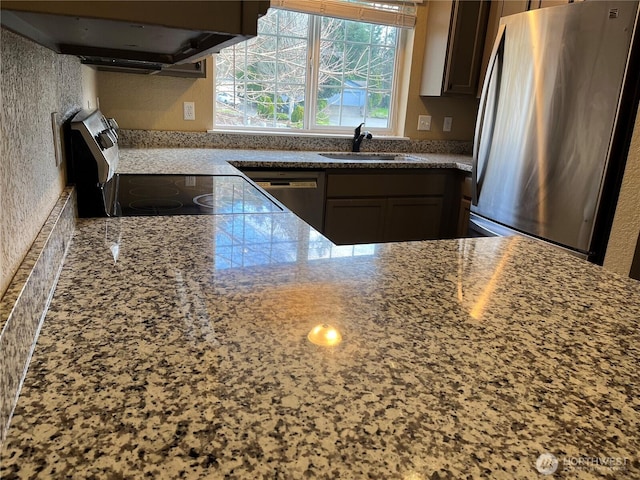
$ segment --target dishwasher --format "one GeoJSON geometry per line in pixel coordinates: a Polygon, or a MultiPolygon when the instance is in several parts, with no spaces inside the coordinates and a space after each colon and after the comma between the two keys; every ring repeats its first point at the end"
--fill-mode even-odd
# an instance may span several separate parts
{"type": "Polygon", "coordinates": [[[273,170],[243,170],[243,173],[294,213],[321,233],[323,228],[325,185],[325,172],[319,171],[273,170]]]}

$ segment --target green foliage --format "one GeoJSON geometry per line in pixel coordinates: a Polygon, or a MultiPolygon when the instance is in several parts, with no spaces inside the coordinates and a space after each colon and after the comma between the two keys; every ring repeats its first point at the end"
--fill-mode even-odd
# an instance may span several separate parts
{"type": "Polygon", "coordinates": [[[386,119],[388,118],[389,114],[388,108],[374,108],[376,109],[371,109],[369,112],[369,116],[373,118],[377,118],[386,119]]]}
{"type": "Polygon", "coordinates": [[[375,92],[369,92],[368,99],[368,104],[369,110],[372,110],[380,106],[383,99],[383,94],[375,92]]]}
{"type": "Polygon", "coordinates": [[[294,107],[292,114],[291,115],[291,121],[294,123],[298,123],[303,121],[304,115],[304,108],[302,105],[298,104],[294,107]]]}
{"type": "Polygon", "coordinates": [[[238,112],[234,109],[226,106],[222,106],[223,104],[218,103],[216,106],[216,113],[219,114],[233,115],[237,113],[238,112]]]}
{"type": "Polygon", "coordinates": [[[319,125],[330,125],[330,119],[329,115],[327,111],[328,103],[327,99],[318,99],[317,103],[316,124],[319,125]]]}
{"type": "Polygon", "coordinates": [[[268,95],[261,95],[257,100],[257,106],[256,104],[257,113],[261,116],[272,118],[274,113],[274,101],[272,96],[268,95]]]}

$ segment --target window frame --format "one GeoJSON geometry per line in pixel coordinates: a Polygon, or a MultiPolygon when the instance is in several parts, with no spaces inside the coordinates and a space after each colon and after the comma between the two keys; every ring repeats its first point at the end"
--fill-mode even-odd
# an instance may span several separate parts
{"type": "MultiPolygon", "coordinates": [[[[317,103],[318,77],[315,73],[319,67],[322,15],[308,14],[311,18],[307,36],[308,45],[307,56],[305,103],[310,107],[305,109],[302,129],[289,128],[263,127],[240,125],[216,125],[217,103],[216,53],[213,57],[213,78],[212,82],[213,94],[213,132],[227,133],[232,132],[278,135],[339,136],[352,135],[353,129],[359,125],[339,126],[319,126],[315,124],[315,118],[317,103]]],[[[404,90],[405,75],[403,75],[406,59],[412,55],[408,50],[409,29],[396,27],[398,31],[395,54],[389,111],[388,124],[387,128],[363,126],[368,130],[378,135],[386,137],[396,137],[400,135],[399,129],[401,124],[400,119],[400,92],[404,90]]]]}

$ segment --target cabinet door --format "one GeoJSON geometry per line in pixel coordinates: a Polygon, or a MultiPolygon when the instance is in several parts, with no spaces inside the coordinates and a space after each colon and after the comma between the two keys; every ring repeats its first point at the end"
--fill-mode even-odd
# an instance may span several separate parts
{"type": "Polygon", "coordinates": [[[324,235],[332,241],[337,244],[371,243],[384,241],[384,222],[386,206],[386,199],[382,198],[372,199],[328,199],[326,203],[324,235]]]}
{"type": "Polygon", "coordinates": [[[460,194],[459,199],[460,203],[458,215],[458,220],[456,230],[456,236],[461,238],[468,236],[469,226],[470,212],[472,191],[471,186],[471,179],[470,174],[462,178],[460,194]]]}
{"type": "Polygon", "coordinates": [[[445,93],[454,94],[466,94],[475,95],[477,90],[486,32],[489,3],[485,1],[455,1],[450,36],[446,71],[443,89],[445,93]]]}
{"type": "Polygon", "coordinates": [[[419,173],[414,172],[406,173],[406,170],[396,169],[389,171],[378,172],[335,174],[328,174],[326,194],[328,198],[346,198],[418,196],[444,195],[446,190],[448,174],[439,172],[419,173]]]}
{"type": "Polygon", "coordinates": [[[465,94],[475,95],[477,87],[484,46],[489,6],[489,2],[485,0],[441,0],[429,2],[427,15],[427,34],[420,91],[421,96],[440,96],[444,94],[465,94]]]}
{"type": "Polygon", "coordinates": [[[442,222],[442,197],[420,197],[418,198],[388,198],[387,203],[387,212],[385,224],[385,241],[393,241],[418,240],[440,238],[442,222]]]}
{"type": "Polygon", "coordinates": [[[572,3],[568,0],[531,0],[529,5],[529,9],[531,10],[535,9],[561,5],[572,3]]]}

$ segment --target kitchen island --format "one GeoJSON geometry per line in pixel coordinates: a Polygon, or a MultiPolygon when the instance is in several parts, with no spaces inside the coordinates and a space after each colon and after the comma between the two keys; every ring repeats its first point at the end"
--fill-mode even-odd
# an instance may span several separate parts
{"type": "MultiPolygon", "coordinates": [[[[549,247],[520,237],[467,239],[337,247],[292,214],[284,211],[222,215],[80,219],[26,378],[1,457],[1,478],[386,478],[540,478],[535,462],[547,451],[559,461],[553,478],[639,478],[640,438],[640,285],[549,247]],[[306,337],[315,326],[329,324],[341,332],[342,342],[330,347],[314,345],[306,337]],[[588,461],[594,456],[611,460],[605,465],[588,461]]],[[[222,162],[207,173],[231,173],[222,162]]]]}

